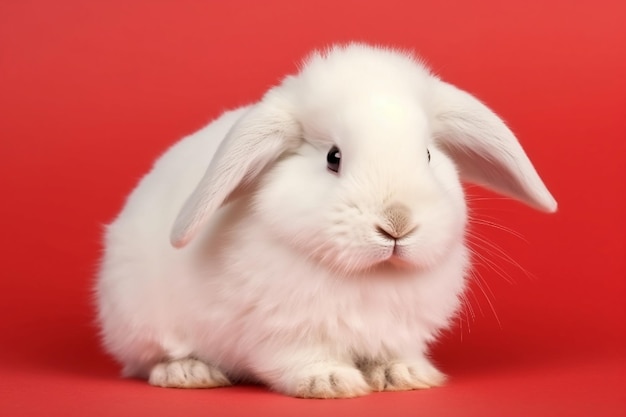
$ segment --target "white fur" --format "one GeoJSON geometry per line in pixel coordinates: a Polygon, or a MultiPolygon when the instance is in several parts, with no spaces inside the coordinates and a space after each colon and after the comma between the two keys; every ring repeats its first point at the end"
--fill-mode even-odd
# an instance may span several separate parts
{"type": "Polygon", "coordinates": [[[355,44],[311,55],[298,75],[287,78],[255,105],[228,112],[200,131],[178,142],[159,159],[150,173],[144,177],[106,233],[105,252],[97,285],[99,315],[105,347],[124,365],[126,375],[144,376],[157,386],[221,386],[237,380],[257,380],[285,394],[306,397],[347,397],[365,394],[371,390],[416,389],[440,384],[444,377],[427,360],[427,348],[458,310],[470,262],[463,237],[468,215],[458,174],[550,212],[557,206],[512,134],[490,110],[467,94],[439,80],[407,54],[355,44]],[[341,167],[337,174],[326,169],[326,154],[334,144],[341,150],[341,167]],[[394,256],[394,240],[379,232],[378,227],[394,232],[402,228],[413,231],[398,239],[394,256]]]}

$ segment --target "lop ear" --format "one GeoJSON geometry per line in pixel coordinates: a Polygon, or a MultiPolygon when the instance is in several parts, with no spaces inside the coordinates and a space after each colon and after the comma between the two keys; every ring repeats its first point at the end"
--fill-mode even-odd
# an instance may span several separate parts
{"type": "Polygon", "coordinates": [[[512,197],[542,211],[555,212],[558,204],[546,187],[514,135],[499,117],[473,96],[445,82],[437,81],[434,90],[434,124],[433,129],[436,141],[456,163],[462,179],[481,185],[507,196],[512,197]]]}
{"type": "Polygon", "coordinates": [[[175,221],[170,237],[171,244],[179,248],[185,246],[195,235],[213,213],[231,197],[236,190],[251,183],[264,168],[286,151],[296,147],[300,141],[297,124],[291,116],[270,100],[266,100],[256,105],[234,125],[220,145],[198,185],[186,201],[175,221]]]}

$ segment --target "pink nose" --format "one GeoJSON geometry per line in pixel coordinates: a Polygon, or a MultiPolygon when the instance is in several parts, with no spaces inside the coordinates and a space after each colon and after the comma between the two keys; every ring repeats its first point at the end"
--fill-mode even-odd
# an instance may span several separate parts
{"type": "Polygon", "coordinates": [[[383,213],[383,220],[380,224],[376,225],[377,232],[386,238],[397,240],[402,238],[414,231],[418,227],[411,220],[411,212],[407,206],[400,204],[392,204],[385,209],[383,213]]]}

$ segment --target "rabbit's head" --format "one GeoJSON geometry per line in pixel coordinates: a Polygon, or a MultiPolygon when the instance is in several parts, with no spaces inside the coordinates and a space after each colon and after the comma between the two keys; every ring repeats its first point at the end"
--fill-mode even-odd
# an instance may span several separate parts
{"type": "Polygon", "coordinates": [[[410,55],[391,50],[352,44],[311,55],[298,75],[287,77],[282,84],[272,89],[237,122],[224,140],[202,179],[178,216],[172,232],[172,243],[179,248],[189,242],[212,214],[225,202],[240,195],[256,183],[249,214],[268,228],[268,239],[276,239],[338,272],[351,273],[379,268],[422,269],[436,265],[455,244],[462,243],[467,217],[461,179],[479,184],[548,212],[556,211],[556,203],[513,134],[497,116],[474,97],[438,79],[410,55]]]}

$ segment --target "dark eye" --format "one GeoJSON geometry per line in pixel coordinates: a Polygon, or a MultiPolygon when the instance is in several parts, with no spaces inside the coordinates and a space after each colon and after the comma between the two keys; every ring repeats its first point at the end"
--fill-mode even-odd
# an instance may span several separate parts
{"type": "Polygon", "coordinates": [[[341,157],[341,153],[339,149],[335,146],[333,146],[330,150],[327,155],[327,165],[328,169],[334,172],[338,172],[340,165],[341,157]]]}
{"type": "Polygon", "coordinates": [[[431,159],[431,155],[429,150],[427,148],[427,154],[428,160],[430,163],[431,159]]]}

